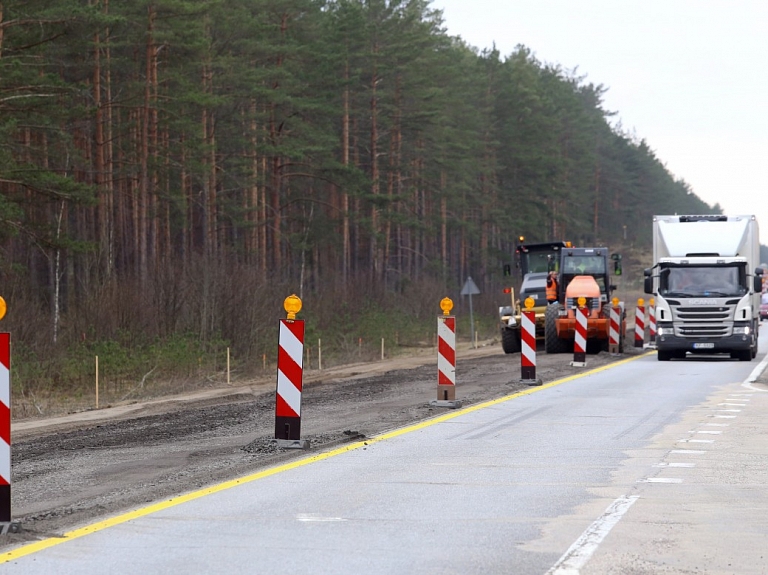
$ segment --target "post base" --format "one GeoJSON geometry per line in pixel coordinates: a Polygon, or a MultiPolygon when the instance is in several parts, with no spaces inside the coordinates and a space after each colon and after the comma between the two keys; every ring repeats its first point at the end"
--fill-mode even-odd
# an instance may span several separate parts
{"type": "Polygon", "coordinates": [[[447,408],[454,409],[460,408],[462,404],[461,400],[433,400],[430,402],[430,406],[437,407],[443,407],[447,408]]]}
{"type": "Polygon", "coordinates": [[[0,522],[0,534],[5,535],[9,533],[21,533],[21,524],[18,522],[0,522]]]}
{"type": "Polygon", "coordinates": [[[523,384],[526,384],[532,386],[540,386],[544,383],[543,382],[540,378],[537,378],[533,379],[520,379],[519,382],[523,384]]]}
{"type": "Polygon", "coordinates": [[[310,445],[309,440],[305,439],[294,440],[288,439],[274,439],[271,441],[275,442],[278,447],[285,449],[309,449],[310,445]]]}

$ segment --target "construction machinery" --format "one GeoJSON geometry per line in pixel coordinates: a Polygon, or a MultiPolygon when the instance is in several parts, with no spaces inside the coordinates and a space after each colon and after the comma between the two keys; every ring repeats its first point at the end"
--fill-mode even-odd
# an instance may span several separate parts
{"type": "MultiPolygon", "coordinates": [[[[612,293],[617,287],[611,283],[612,275],[618,276],[622,274],[621,257],[618,253],[610,255],[608,248],[577,248],[569,247],[560,251],[558,261],[550,260],[550,268],[558,274],[558,302],[548,305],[545,309],[544,331],[545,349],[546,353],[564,353],[573,351],[576,325],[576,311],[580,304],[588,308],[587,329],[587,353],[593,354],[609,350],[610,310],[613,304],[612,293]],[[609,259],[613,261],[613,272],[610,271],[609,259]]],[[[623,351],[626,329],[625,310],[622,302],[617,302],[620,309],[619,342],[619,352],[623,351]]]]}
{"type": "MultiPolygon", "coordinates": [[[[506,287],[503,292],[510,295],[510,304],[499,307],[500,329],[502,347],[505,353],[515,353],[521,351],[521,303],[529,297],[533,299],[536,322],[536,340],[544,340],[545,315],[547,303],[546,298],[546,281],[549,271],[553,266],[553,262],[559,262],[559,254],[563,249],[571,246],[570,242],[563,241],[528,244],[523,243],[525,238],[521,236],[515,252],[516,265],[520,271],[522,281],[517,298],[514,287],[506,287]]],[[[511,277],[511,266],[505,266],[504,274],[511,277]]]]}

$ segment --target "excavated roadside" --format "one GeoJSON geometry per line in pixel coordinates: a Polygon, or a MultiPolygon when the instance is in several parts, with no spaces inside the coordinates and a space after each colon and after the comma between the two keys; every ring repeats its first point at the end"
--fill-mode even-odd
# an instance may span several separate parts
{"type": "MultiPolygon", "coordinates": [[[[63,418],[16,422],[13,429],[12,478],[13,520],[21,523],[21,532],[0,537],[2,546],[59,535],[82,524],[237,477],[308,454],[304,451],[279,449],[269,440],[274,437],[274,383],[255,385],[71,415],[63,418]]],[[[430,401],[437,398],[435,358],[425,356],[357,366],[314,375],[305,382],[302,398],[302,438],[309,439],[314,453],[366,436],[371,436],[443,413],[445,408],[430,407],[430,401]]],[[[465,406],[501,397],[529,387],[520,381],[520,354],[505,355],[497,345],[474,350],[458,350],[456,396],[465,406]]],[[[569,366],[570,356],[538,354],[537,374],[545,383],[585,370],[569,366]]],[[[604,353],[587,357],[589,370],[619,359],[604,353]]],[[[640,353],[631,348],[627,354],[640,353]]]]}

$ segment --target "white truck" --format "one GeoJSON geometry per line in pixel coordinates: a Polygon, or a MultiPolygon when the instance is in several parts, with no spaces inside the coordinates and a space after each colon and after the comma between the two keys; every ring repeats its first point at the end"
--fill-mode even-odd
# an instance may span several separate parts
{"type": "Polygon", "coordinates": [[[658,361],[667,361],[674,358],[685,358],[687,353],[729,353],[732,358],[750,362],[757,354],[761,284],[763,271],[759,266],[759,234],[758,223],[754,215],[727,216],[715,215],[663,216],[653,217],[653,267],[645,270],[644,291],[656,297],[656,312],[658,361]]]}

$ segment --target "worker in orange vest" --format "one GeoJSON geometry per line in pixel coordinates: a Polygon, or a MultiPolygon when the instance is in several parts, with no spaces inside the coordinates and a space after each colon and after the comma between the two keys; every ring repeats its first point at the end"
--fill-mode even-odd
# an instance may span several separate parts
{"type": "Polygon", "coordinates": [[[549,273],[546,283],[546,297],[548,304],[557,303],[558,299],[558,288],[557,275],[554,271],[549,273]]]}

